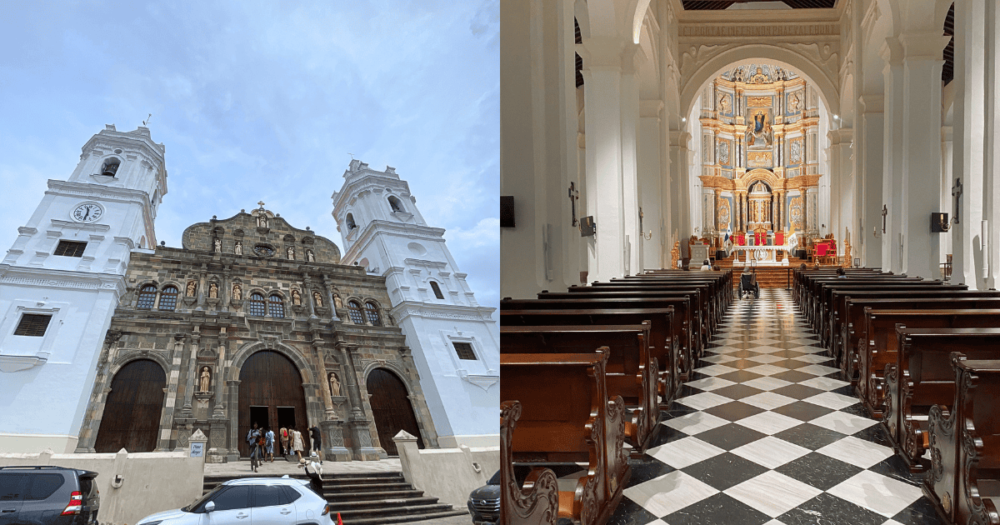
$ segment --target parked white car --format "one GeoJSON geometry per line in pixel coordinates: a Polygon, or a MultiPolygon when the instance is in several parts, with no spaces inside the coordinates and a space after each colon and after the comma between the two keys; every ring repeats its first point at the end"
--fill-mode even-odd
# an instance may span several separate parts
{"type": "Polygon", "coordinates": [[[191,504],[180,509],[156,513],[139,521],[138,525],[325,525],[330,521],[328,503],[308,487],[308,481],[288,478],[246,478],[226,481],[191,504]]]}

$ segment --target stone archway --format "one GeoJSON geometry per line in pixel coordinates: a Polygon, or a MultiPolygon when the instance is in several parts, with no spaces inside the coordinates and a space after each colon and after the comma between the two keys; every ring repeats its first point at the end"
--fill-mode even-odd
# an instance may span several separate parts
{"type": "Polygon", "coordinates": [[[398,452],[392,438],[402,429],[418,438],[418,448],[425,448],[407,386],[394,372],[386,368],[375,368],[366,376],[366,389],[370,397],[370,403],[379,441],[382,447],[389,456],[397,456],[398,452]]]}
{"type": "Polygon", "coordinates": [[[278,429],[283,425],[288,425],[302,433],[305,447],[308,441],[309,421],[307,412],[306,399],[301,380],[301,373],[293,362],[282,353],[272,350],[260,350],[246,358],[239,370],[238,423],[237,429],[238,447],[241,456],[249,456],[249,448],[245,438],[254,422],[262,427],[268,426],[278,434],[278,429]]]}

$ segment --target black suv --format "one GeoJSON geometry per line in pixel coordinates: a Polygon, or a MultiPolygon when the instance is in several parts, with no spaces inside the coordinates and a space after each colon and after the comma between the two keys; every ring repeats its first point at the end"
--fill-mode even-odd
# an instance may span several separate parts
{"type": "Polygon", "coordinates": [[[473,523],[476,525],[487,525],[497,523],[499,519],[500,497],[500,471],[498,470],[490,479],[485,486],[478,488],[471,493],[467,504],[472,516],[473,523]]]}
{"type": "Polygon", "coordinates": [[[96,525],[99,506],[99,492],[95,483],[96,472],[52,466],[33,467],[0,467],[0,525],[8,525],[20,523],[30,523],[42,525],[96,525]]]}

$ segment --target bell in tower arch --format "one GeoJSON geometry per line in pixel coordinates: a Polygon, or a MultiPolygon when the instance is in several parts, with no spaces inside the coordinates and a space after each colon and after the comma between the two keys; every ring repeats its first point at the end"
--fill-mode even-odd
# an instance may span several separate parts
{"type": "Polygon", "coordinates": [[[113,177],[115,176],[120,165],[120,160],[113,158],[106,161],[103,165],[101,172],[102,175],[107,176],[113,177]]]}

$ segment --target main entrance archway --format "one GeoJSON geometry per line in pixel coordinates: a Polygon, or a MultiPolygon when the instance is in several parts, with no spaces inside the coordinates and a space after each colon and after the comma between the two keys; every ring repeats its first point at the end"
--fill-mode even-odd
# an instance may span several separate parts
{"type": "Polygon", "coordinates": [[[391,456],[399,456],[393,438],[401,429],[418,438],[418,448],[424,448],[417,422],[408,395],[406,387],[400,379],[393,373],[387,370],[376,368],[370,373],[366,381],[367,390],[370,395],[370,401],[381,447],[391,456]]]}
{"type": "Polygon", "coordinates": [[[166,378],[163,368],[154,361],[142,359],[127,363],[115,374],[107,400],[94,449],[98,452],[117,452],[123,448],[129,452],[149,452],[155,450],[165,394],[166,378]]]}
{"type": "Polygon", "coordinates": [[[240,456],[249,457],[249,447],[245,439],[254,421],[262,428],[268,426],[278,434],[278,429],[285,425],[302,433],[304,446],[308,446],[308,421],[301,374],[292,361],[277,351],[264,350],[253,354],[245,362],[240,370],[238,432],[240,456]]]}

